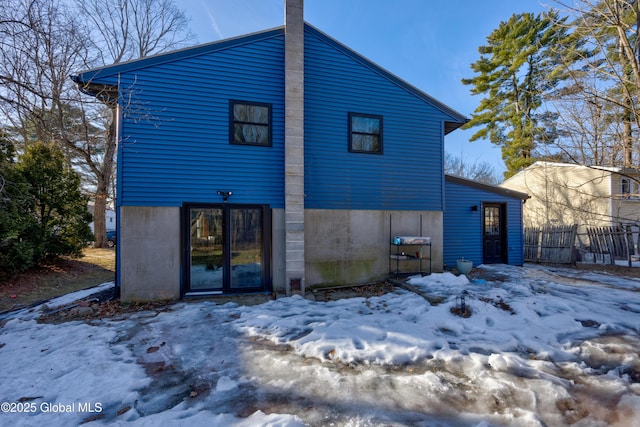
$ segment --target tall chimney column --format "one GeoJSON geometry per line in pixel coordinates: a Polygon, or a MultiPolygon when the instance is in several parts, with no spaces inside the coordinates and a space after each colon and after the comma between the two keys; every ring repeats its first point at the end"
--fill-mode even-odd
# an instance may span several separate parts
{"type": "Polygon", "coordinates": [[[304,238],[304,33],[303,0],[285,0],[285,250],[286,290],[288,295],[296,293],[304,294],[305,285],[304,280],[305,273],[304,238]]]}

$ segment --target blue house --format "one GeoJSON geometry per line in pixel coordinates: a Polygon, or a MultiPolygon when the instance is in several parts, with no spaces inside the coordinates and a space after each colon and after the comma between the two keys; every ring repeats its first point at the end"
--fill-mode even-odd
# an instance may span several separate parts
{"type": "Polygon", "coordinates": [[[317,284],[361,283],[382,278],[389,274],[389,234],[431,236],[433,270],[443,270],[443,214],[445,210],[444,137],[467,121],[464,116],[402,80],[303,21],[302,0],[287,0],[284,27],[82,72],[72,77],[84,92],[100,98],[118,110],[117,212],[118,216],[117,281],[123,299],[156,299],[208,294],[251,292],[303,293],[306,287],[317,284]]]}
{"type": "Polygon", "coordinates": [[[488,185],[451,175],[445,175],[445,190],[446,196],[444,220],[444,263],[446,268],[456,267],[456,261],[463,258],[472,261],[474,265],[502,263],[513,265],[524,265],[524,254],[523,203],[529,198],[527,194],[496,186],[488,185]]]}

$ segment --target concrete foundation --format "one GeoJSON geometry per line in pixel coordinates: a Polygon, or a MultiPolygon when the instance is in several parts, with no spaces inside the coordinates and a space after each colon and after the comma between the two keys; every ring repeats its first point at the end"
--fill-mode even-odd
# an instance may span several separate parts
{"type": "MultiPolygon", "coordinates": [[[[392,235],[406,235],[415,236],[420,234],[431,237],[432,247],[432,272],[442,272],[443,264],[443,213],[438,211],[391,211],[325,210],[306,209],[305,214],[305,238],[306,280],[307,286],[322,284],[340,284],[363,283],[383,279],[389,275],[390,235],[390,226],[392,235]]],[[[428,261],[424,265],[428,269],[428,261]]]]}
{"type": "Polygon", "coordinates": [[[176,299],[180,298],[181,268],[180,240],[180,226],[181,216],[179,207],[128,207],[120,207],[120,238],[118,242],[119,258],[119,278],[121,289],[121,297],[122,301],[176,299]]]}
{"type": "MultiPolygon", "coordinates": [[[[432,243],[432,272],[441,272],[443,263],[442,212],[424,211],[390,211],[306,209],[304,213],[305,233],[305,270],[304,285],[331,284],[335,285],[365,283],[386,278],[389,274],[390,230],[392,235],[430,236],[432,243]]],[[[119,274],[122,301],[180,299],[181,270],[181,215],[179,207],[121,207],[120,211],[119,274]]],[[[285,209],[272,209],[272,220],[271,265],[273,290],[280,295],[291,293],[286,268],[286,220],[285,209]]],[[[423,267],[428,268],[427,260],[423,267]]]]}

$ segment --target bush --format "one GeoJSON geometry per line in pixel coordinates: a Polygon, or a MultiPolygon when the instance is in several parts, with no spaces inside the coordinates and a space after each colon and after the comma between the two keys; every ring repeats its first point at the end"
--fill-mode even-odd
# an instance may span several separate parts
{"type": "Polygon", "coordinates": [[[3,148],[4,155],[0,161],[2,167],[4,184],[0,194],[0,271],[11,273],[25,270],[41,262],[46,258],[52,258],[64,255],[79,256],[84,246],[93,238],[88,225],[92,218],[87,208],[88,197],[83,195],[80,190],[80,178],[67,164],[61,151],[52,145],[37,143],[28,147],[16,163],[12,163],[11,148],[3,148]]]}

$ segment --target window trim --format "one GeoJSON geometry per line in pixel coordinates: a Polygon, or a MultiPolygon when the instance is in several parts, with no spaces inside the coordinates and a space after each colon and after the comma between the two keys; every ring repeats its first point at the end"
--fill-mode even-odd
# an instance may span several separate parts
{"type": "Polygon", "coordinates": [[[261,147],[271,147],[273,143],[272,136],[272,112],[273,108],[271,103],[267,103],[259,102],[230,99],[229,102],[229,143],[233,145],[239,145],[261,147]],[[235,139],[235,125],[236,123],[252,125],[266,126],[262,123],[247,122],[235,121],[234,106],[238,104],[256,106],[268,108],[268,123],[266,124],[268,133],[267,138],[267,144],[261,144],[253,142],[237,142],[235,139]]]}
{"type": "Polygon", "coordinates": [[[349,112],[348,115],[348,151],[353,153],[372,154],[379,155],[383,154],[383,116],[374,114],[363,113],[349,112]],[[367,150],[360,150],[354,149],[352,145],[354,133],[362,135],[375,135],[379,137],[379,150],[375,151],[367,150]],[[352,128],[352,122],[354,117],[360,117],[364,118],[377,119],[379,122],[379,133],[354,132],[352,128]]]}
{"type": "Polygon", "coordinates": [[[622,177],[620,180],[620,188],[621,198],[624,200],[636,201],[640,201],[640,196],[637,194],[640,193],[640,186],[633,178],[622,177]],[[625,192],[625,184],[627,188],[625,192]]]}

